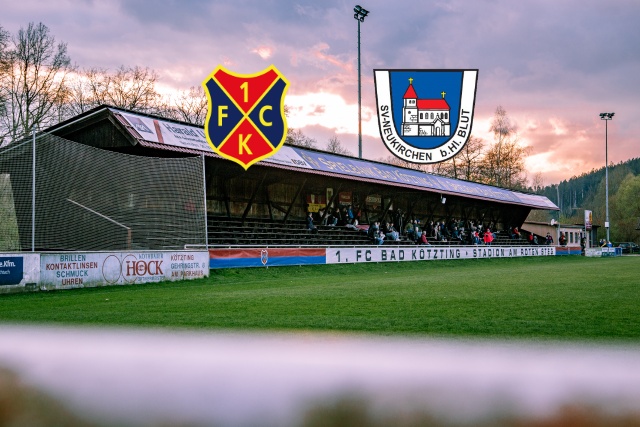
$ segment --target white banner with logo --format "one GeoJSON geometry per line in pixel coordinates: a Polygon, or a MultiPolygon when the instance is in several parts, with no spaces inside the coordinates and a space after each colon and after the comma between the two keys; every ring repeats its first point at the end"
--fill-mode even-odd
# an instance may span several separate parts
{"type": "Polygon", "coordinates": [[[345,248],[328,248],[326,254],[326,264],[374,262],[387,262],[454,259],[479,259],[525,257],[555,256],[555,246],[519,246],[515,247],[493,246],[429,246],[407,247],[380,246],[380,247],[345,248]]]}
{"type": "Polygon", "coordinates": [[[47,289],[63,289],[105,285],[147,283],[168,280],[177,280],[201,278],[209,275],[209,255],[207,251],[195,252],[181,252],[143,251],[142,252],[80,253],[42,254],[40,260],[40,285],[47,289]]]}
{"type": "Polygon", "coordinates": [[[4,291],[12,291],[12,288],[23,287],[27,284],[35,284],[39,282],[40,278],[40,254],[11,253],[0,254],[0,292],[4,291]]]}

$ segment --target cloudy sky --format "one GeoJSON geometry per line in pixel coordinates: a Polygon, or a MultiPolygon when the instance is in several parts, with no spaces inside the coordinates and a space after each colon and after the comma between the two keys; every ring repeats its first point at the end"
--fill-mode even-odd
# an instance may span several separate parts
{"type": "Polygon", "coordinates": [[[605,165],[605,123],[599,119],[600,112],[616,112],[608,127],[610,163],[640,156],[640,83],[640,0],[521,0],[432,0],[428,1],[344,0],[285,1],[267,0],[55,0],[0,0],[0,26],[13,33],[30,22],[44,22],[58,41],[66,42],[72,61],[81,68],[98,66],[113,69],[121,65],[150,67],[161,75],[161,90],[168,92],[197,85],[220,63],[236,73],[255,73],[273,64],[291,81],[286,102],[293,110],[289,125],[318,140],[319,149],[335,134],[348,149],[357,154],[357,23],[352,14],[356,3],[371,11],[362,26],[363,157],[376,159],[390,155],[380,140],[375,109],[374,69],[417,69],[478,68],[479,73],[473,134],[492,142],[489,123],[497,106],[502,106],[516,125],[522,142],[531,147],[527,165],[530,176],[541,171],[546,185],[605,165]]]}

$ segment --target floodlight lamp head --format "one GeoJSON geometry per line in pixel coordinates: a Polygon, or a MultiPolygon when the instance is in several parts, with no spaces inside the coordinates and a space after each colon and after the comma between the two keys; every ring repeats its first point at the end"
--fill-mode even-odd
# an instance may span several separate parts
{"type": "Polygon", "coordinates": [[[606,112],[604,113],[600,113],[600,116],[602,120],[610,120],[614,117],[615,113],[611,112],[611,113],[606,112]]]}
{"type": "Polygon", "coordinates": [[[354,18],[360,21],[361,22],[363,22],[365,18],[369,13],[369,11],[363,8],[359,5],[354,6],[354,18]]]}

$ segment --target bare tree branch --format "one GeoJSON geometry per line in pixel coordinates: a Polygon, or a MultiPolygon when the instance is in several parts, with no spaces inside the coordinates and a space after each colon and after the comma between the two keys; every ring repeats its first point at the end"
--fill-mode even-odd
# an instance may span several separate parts
{"type": "Polygon", "coordinates": [[[342,146],[341,142],[340,141],[337,136],[334,136],[330,138],[326,148],[326,151],[332,153],[343,155],[353,156],[353,154],[349,150],[342,146]]]}
{"type": "Polygon", "coordinates": [[[0,76],[0,96],[5,102],[0,114],[0,135],[4,134],[11,140],[19,139],[31,133],[33,129],[49,126],[59,121],[64,115],[65,106],[69,93],[67,85],[68,76],[75,68],[71,66],[66,43],[57,43],[44,24],[29,23],[26,29],[21,28],[16,36],[10,39],[11,48],[4,59],[4,71],[0,76]]]}

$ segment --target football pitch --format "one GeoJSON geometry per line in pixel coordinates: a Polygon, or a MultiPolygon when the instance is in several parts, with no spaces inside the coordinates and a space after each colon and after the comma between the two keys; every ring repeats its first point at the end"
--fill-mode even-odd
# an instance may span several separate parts
{"type": "Polygon", "coordinates": [[[596,258],[567,256],[555,257],[440,261],[213,270],[209,278],[201,280],[30,293],[0,296],[0,323],[146,327],[180,329],[252,331],[312,331],[441,337],[562,340],[584,340],[637,342],[640,338],[640,257],[596,258]]]}

